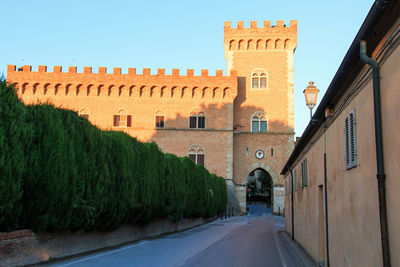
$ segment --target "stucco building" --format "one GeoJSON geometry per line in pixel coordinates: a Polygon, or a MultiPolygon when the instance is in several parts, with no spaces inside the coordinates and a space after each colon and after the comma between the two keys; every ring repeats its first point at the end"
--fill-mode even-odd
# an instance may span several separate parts
{"type": "Polygon", "coordinates": [[[291,21],[287,27],[282,20],[272,27],[268,20],[259,28],[256,21],[252,21],[249,28],[245,28],[243,22],[238,22],[236,28],[232,28],[230,22],[225,22],[223,47],[227,63],[227,73],[225,77],[222,70],[217,70],[215,76],[210,76],[207,70],[201,70],[201,76],[194,76],[194,70],[188,69],[184,75],[177,69],[173,69],[171,74],[167,75],[164,69],[158,69],[157,74],[151,74],[150,69],[144,69],[140,75],[131,67],[124,75],[119,68],[114,68],[112,73],[107,73],[106,68],[99,68],[95,74],[90,67],[84,67],[83,73],[78,73],[76,67],[70,67],[66,72],[59,66],[55,66],[53,71],[49,72],[46,66],[39,66],[37,71],[32,71],[31,66],[18,67],[8,64],[7,81],[16,86],[18,94],[25,103],[49,102],[61,107],[74,110],[100,128],[123,131],[145,142],[156,142],[162,151],[182,156],[188,156],[197,163],[204,164],[209,171],[225,178],[227,182],[229,199],[228,205],[244,211],[246,206],[246,184],[248,175],[256,169],[261,169],[267,172],[272,180],[273,187],[272,191],[274,210],[283,209],[283,178],[279,172],[293,148],[293,55],[297,42],[297,21],[291,21]]]}
{"type": "Polygon", "coordinates": [[[400,266],[400,203],[399,199],[400,185],[400,167],[399,162],[400,140],[400,89],[400,1],[376,1],[371,9],[336,73],[313,117],[281,172],[285,177],[285,219],[286,229],[305,249],[316,261],[323,262],[327,266],[400,266]],[[360,56],[362,39],[368,49],[360,56]],[[373,70],[369,64],[375,65],[373,70]]]}

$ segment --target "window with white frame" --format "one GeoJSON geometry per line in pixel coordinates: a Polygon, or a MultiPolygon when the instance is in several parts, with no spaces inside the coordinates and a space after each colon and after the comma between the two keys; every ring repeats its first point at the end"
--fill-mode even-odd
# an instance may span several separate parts
{"type": "Polygon", "coordinates": [[[205,128],[205,114],[202,112],[192,112],[189,118],[189,128],[205,128]]]}
{"type": "Polygon", "coordinates": [[[205,155],[203,147],[200,145],[194,145],[190,147],[188,152],[188,156],[194,163],[203,165],[204,167],[205,163],[205,155]]]}
{"type": "Polygon", "coordinates": [[[347,115],[345,119],[345,125],[344,129],[345,139],[345,163],[346,169],[349,169],[357,166],[357,158],[356,137],[356,125],[355,112],[356,111],[352,110],[347,115]]]}
{"type": "Polygon", "coordinates": [[[118,115],[114,115],[113,120],[113,126],[118,127],[131,127],[131,123],[132,119],[131,115],[128,115],[128,111],[125,109],[120,109],[117,114],[118,115]]]}
{"type": "Polygon", "coordinates": [[[253,133],[266,132],[267,132],[267,120],[263,112],[257,112],[253,114],[251,120],[251,130],[253,133]]]}
{"type": "Polygon", "coordinates": [[[268,86],[267,81],[268,83],[268,77],[267,72],[263,69],[259,68],[255,70],[254,70],[251,75],[251,88],[254,89],[266,89],[268,86]]]}
{"type": "Polygon", "coordinates": [[[305,158],[301,164],[301,185],[302,187],[306,187],[308,185],[308,181],[307,164],[307,158],[305,158]]]}

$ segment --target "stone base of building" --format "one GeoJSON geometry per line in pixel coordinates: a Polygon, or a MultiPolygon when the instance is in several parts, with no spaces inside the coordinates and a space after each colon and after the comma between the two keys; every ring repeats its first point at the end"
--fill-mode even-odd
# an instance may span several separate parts
{"type": "Polygon", "coordinates": [[[274,186],[273,189],[273,214],[278,214],[280,215],[284,213],[284,187],[280,186],[274,186]]]}

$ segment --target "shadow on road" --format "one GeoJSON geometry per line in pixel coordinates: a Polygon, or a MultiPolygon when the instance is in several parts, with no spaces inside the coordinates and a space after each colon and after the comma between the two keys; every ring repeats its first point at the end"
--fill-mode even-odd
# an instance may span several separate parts
{"type": "Polygon", "coordinates": [[[268,207],[264,204],[247,204],[246,208],[248,217],[249,216],[253,216],[258,217],[265,215],[271,215],[271,207],[268,207]]]}

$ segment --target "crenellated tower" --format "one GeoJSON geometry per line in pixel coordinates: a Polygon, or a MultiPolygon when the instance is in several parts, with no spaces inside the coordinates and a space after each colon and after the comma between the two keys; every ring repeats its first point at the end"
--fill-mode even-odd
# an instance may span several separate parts
{"type": "MultiPolygon", "coordinates": [[[[250,21],[250,28],[244,28],[244,21],[239,21],[236,28],[231,28],[231,22],[225,22],[224,29],[224,54],[227,61],[227,71],[233,70],[237,71],[238,79],[238,93],[234,103],[234,181],[242,209],[245,202],[245,186],[248,176],[254,169],[261,168],[269,173],[273,181],[274,189],[280,190],[283,181],[278,174],[293,147],[294,121],[293,84],[293,56],[297,43],[297,20],[290,21],[290,25],[286,26],[282,20],[278,20],[276,26],[271,26],[271,21],[264,21],[263,27],[258,27],[257,21],[250,21]],[[263,157],[258,159],[255,155],[257,151],[263,151],[263,157]]],[[[274,204],[278,204],[278,193],[274,193],[274,204]]]]}

